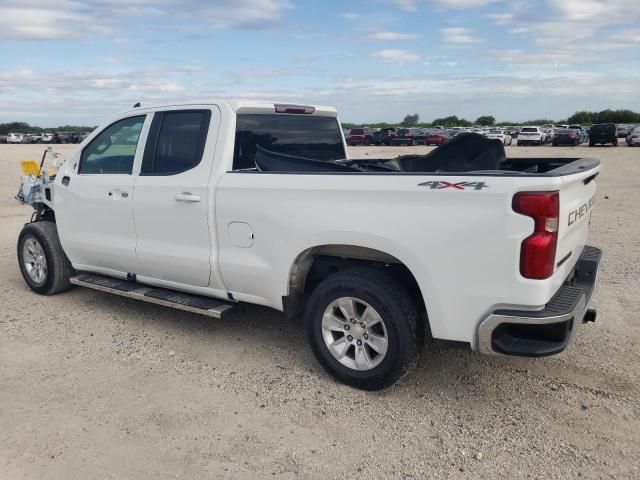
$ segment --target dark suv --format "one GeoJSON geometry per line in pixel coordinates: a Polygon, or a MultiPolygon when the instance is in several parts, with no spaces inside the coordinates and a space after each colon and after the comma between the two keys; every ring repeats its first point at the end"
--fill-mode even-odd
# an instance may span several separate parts
{"type": "Polygon", "coordinates": [[[376,145],[391,145],[393,140],[397,134],[395,128],[391,127],[392,128],[383,128],[373,133],[373,143],[376,145]]]}
{"type": "Polygon", "coordinates": [[[589,132],[589,146],[594,146],[597,144],[606,144],[610,143],[614,146],[618,147],[618,138],[617,129],[616,125],[612,123],[606,124],[596,124],[592,126],[589,132]]]}

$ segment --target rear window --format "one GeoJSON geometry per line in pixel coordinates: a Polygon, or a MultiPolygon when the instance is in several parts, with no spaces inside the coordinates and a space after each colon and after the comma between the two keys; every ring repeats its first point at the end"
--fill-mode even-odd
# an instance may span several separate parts
{"type": "Polygon", "coordinates": [[[350,132],[351,135],[362,135],[364,134],[364,130],[362,129],[352,129],[350,132]]]}
{"type": "Polygon", "coordinates": [[[522,128],[521,132],[533,132],[537,133],[538,131],[538,129],[533,127],[524,127],[526,128],[522,128]]]}
{"type": "MultiPolygon", "coordinates": [[[[346,158],[340,127],[336,118],[332,117],[289,115],[277,114],[237,114],[233,170],[256,168],[255,157],[258,145],[268,151],[323,161],[342,159],[346,158]]],[[[357,129],[350,132],[355,133],[357,129]]]]}

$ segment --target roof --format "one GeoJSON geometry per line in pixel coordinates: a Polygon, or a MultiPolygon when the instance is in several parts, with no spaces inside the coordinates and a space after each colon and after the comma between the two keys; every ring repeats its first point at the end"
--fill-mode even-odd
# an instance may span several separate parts
{"type": "Polygon", "coordinates": [[[307,104],[300,102],[268,101],[264,101],[240,99],[224,99],[220,100],[204,99],[202,100],[192,100],[180,102],[174,102],[161,104],[145,105],[127,110],[121,114],[143,110],[156,110],[168,108],[214,105],[222,107],[226,107],[236,113],[258,113],[262,114],[269,113],[275,113],[275,105],[286,105],[311,106],[315,108],[313,115],[320,116],[329,116],[334,117],[338,115],[335,107],[319,105],[307,104]]]}

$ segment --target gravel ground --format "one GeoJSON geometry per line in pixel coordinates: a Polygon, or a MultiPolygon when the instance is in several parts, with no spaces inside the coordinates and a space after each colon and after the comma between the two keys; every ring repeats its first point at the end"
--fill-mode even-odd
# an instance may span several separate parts
{"type": "MultiPolygon", "coordinates": [[[[19,159],[39,157],[41,146],[0,145],[0,252],[0,479],[186,478],[426,478],[640,478],[640,340],[638,291],[640,286],[640,148],[508,147],[510,155],[595,156],[603,161],[589,242],[604,249],[599,289],[593,301],[599,312],[598,323],[582,326],[568,350],[560,356],[542,359],[505,359],[484,357],[469,351],[424,348],[417,367],[398,384],[380,393],[366,393],[338,384],[320,370],[306,345],[301,325],[269,309],[246,305],[238,306],[226,321],[218,321],[79,288],[54,297],[41,297],[28,290],[17,267],[15,248],[18,233],[32,212],[13,200],[19,181],[19,159]]],[[[351,156],[393,156],[399,152],[426,151],[427,147],[355,147],[351,156]]]]}

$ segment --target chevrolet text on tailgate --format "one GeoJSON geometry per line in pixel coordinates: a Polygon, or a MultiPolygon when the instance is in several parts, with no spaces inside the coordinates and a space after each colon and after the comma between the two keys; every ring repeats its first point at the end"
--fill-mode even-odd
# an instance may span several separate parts
{"type": "Polygon", "coordinates": [[[117,115],[86,138],[55,172],[28,163],[17,198],[36,211],[19,236],[17,253],[23,277],[32,290],[49,296],[77,285],[217,318],[229,312],[238,301],[270,306],[299,321],[320,364],[338,380],[362,389],[383,389],[404,374],[429,333],[438,343],[462,345],[492,355],[543,356],[563,351],[582,322],[595,320],[595,310],[589,309],[602,252],[586,244],[600,161],[587,158],[507,158],[502,142],[473,133],[459,134],[429,153],[386,159],[349,160],[335,109],[329,107],[237,101],[224,101],[137,108],[117,115]]]}

